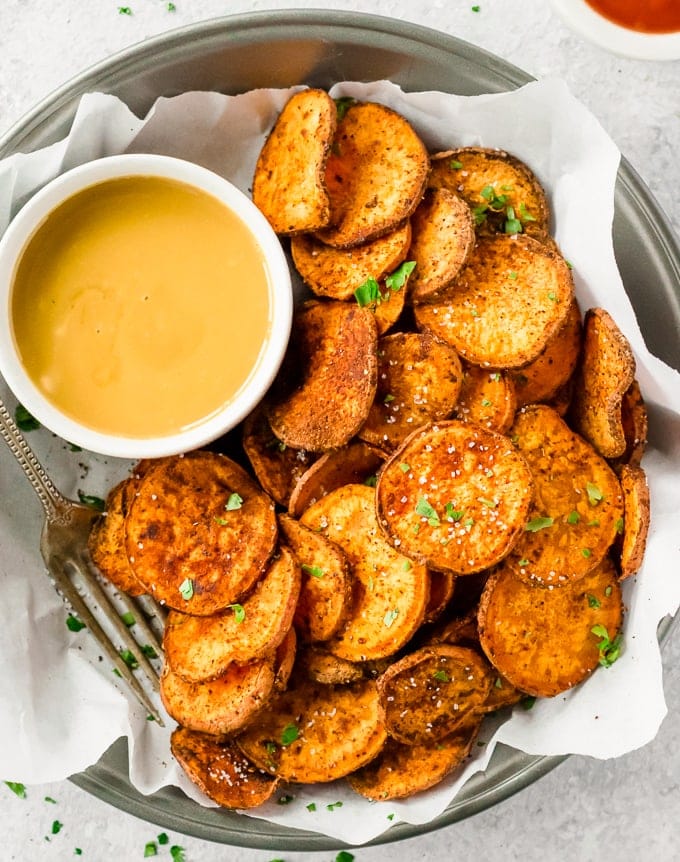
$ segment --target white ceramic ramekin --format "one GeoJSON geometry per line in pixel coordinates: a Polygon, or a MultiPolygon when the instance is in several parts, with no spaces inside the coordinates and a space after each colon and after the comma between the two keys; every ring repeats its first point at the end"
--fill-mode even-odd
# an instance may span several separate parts
{"type": "Polygon", "coordinates": [[[289,340],[293,309],[293,300],[289,267],[279,240],[266,219],[247,196],[227,180],[207,169],[185,160],[153,154],[125,154],[91,161],[58,176],[35,194],[16,215],[0,241],[0,371],[19,402],[42,424],[60,437],[87,450],[111,456],[132,459],[163,456],[191,450],[207,444],[233,428],[258,404],[271,384],[280,366],[289,340]],[[12,330],[11,299],[14,272],[23,250],[38,227],[55,208],[68,198],[87,187],[113,178],[139,175],[170,178],[207,192],[235,213],[247,227],[261,250],[269,276],[270,332],[247,383],[224,407],[203,421],[198,421],[186,430],[163,437],[143,438],[112,435],[93,430],[61,412],[41,391],[29,376],[21,361],[12,330]]]}

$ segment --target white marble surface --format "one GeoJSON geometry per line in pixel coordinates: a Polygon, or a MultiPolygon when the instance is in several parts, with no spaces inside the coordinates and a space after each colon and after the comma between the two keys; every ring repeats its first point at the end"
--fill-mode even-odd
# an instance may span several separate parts
{"type": "MultiPolygon", "coordinates": [[[[430,835],[392,845],[352,850],[357,862],[385,862],[393,858],[430,862],[447,859],[582,861],[606,857],[618,860],[680,860],[678,816],[680,809],[680,634],[674,633],[664,648],[665,686],[669,712],[656,739],[646,747],[614,761],[602,762],[575,756],[528,789],[488,811],[430,835]]],[[[448,32],[497,54],[535,76],[558,74],[594,113],[659,200],[676,232],[680,234],[680,61],[655,64],[610,56],[570,33],[554,15],[545,0],[480,0],[478,12],[468,0],[385,0],[373,3],[316,1],[295,3],[297,8],[360,9],[416,22],[448,32]]],[[[264,9],[292,8],[290,3],[175,0],[176,11],[169,11],[167,0],[125,0],[133,14],[119,13],[120,0],[5,0],[0,6],[0,134],[4,134],[25,112],[74,75],[119,50],[167,30],[220,15],[264,9]]],[[[88,796],[69,782],[27,788],[27,799],[19,799],[0,783],[0,857],[4,860],[142,860],[145,844],[162,831],[88,796]],[[51,833],[54,820],[64,824],[58,834],[51,833]]],[[[167,830],[171,844],[159,847],[157,859],[171,859],[169,845],[182,845],[186,862],[265,862],[279,857],[289,862],[333,861],[336,852],[298,853],[238,849],[204,842],[167,830]]]]}

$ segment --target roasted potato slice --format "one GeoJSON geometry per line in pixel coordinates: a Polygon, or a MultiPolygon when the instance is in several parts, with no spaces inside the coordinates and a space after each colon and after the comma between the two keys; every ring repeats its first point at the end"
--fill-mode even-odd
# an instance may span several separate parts
{"type": "Polygon", "coordinates": [[[288,690],[277,697],[235,741],[244,754],[261,768],[285,780],[303,783],[328,782],[345,776],[371,760],[380,750],[386,739],[386,733],[381,722],[375,681],[364,681],[346,686],[330,686],[312,682],[304,675],[295,675],[288,690]]]}
{"type": "Polygon", "coordinates": [[[326,92],[319,89],[306,89],[291,96],[278,117],[259,155],[254,174],[252,193],[254,203],[263,213],[278,234],[291,234],[319,229],[329,224],[331,213],[329,196],[325,184],[325,169],[337,124],[337,111],[334,101],[326,92]]]}
{"type": "Polygon", "coordinates": [[[105,510],[94,522],[88,540],[88,549],[93,562],[103,576],[118,589],[131,596],[141,596],[147,591],[135,576],[130,565],[125,548],[125,520],[131,497],[133,480],[127,478],[118,483],[107,495],[105,503],[105,510]]]}
{"type": "Polygon", "coordinates": [[[531,405],[519,411],[510,433],[515,444],[531,468],[535,490],[534,500],[524,531],[508,556],[507,564],[519,578],[539,586],[557,586],[582,577],[596,566],[608,552],[617,534],[617,525],[624,514],[620,482],[606,461],[547,405],[531,405]]]}
{"type": "Polygon", "coordinates": [[[500,370],[489,369],[463,363],[463,378],[458,400],[451,417],[473,422],[500,433],[506,433],[511,426],[516,412],[517,402],[515,386],[508,372],[500,370]]]}
{"type": "Polygon", "coordinates": [[[432,167],[428,183],[430,187],[448,189],[458,194],[468,203],[480,230],[507,233],[523,232],[541,237],[550,231],[550,210],[546,194],[536,176],[523,161],[505,151],[471,146],[439,153],[432,157],[432,167]]]}
{"type": "Polygon", "coordinates": [[[623,529],[619,547],[619,562],[620,578],[625,579],[637,573],[643,561],[650,521],[650,495],[645,472],[639,465],[627,464],[621,468],[620,479],[624,504],[623,529]]]}
{"type": "Polygon", "coordinates": [[[211,615],[238,601],[247,593],[263,572],[275,548],[278,534],[273,502],[237,463],[223,455],[206,451],[195,451],[182,456],[165,459],[147,470],[139,481],[125,523],[127,553],[133,572],[155,599],[170,608],[197,615],[211,615]]]}
{"type": "Polygon", "coordinates": [[[160,680],[160,695],[168,714],[179,724],[191,730],[216,736],[226,736],[241,730],[263,707],[273,694],[276,672],[274,654],[244,665],[232,663],[219,678],[201,682],[189,682],[173,671],[168,663],[164,664],[160,680]]]}
{"type": "Polygon", "coordinates": [[[232,662],[243,663],[267,656],[280,645],[292,624],[300,591],[301,575],[297,561],[287,547],[281,546],[265,573],[249,596],[226,610],[214,615],[201,617],[171,611],[167,619],[163,643],[166,660],[174,672],[190,681],[198,682],[217,678],[224,673],[232,662]]]}
{"type": "Polygon", "coordinates": [[[425,614],[424,624],[434,623],[444,612],[454,596],[456,581],[456,576],[449,572],[438,571],[434,569],[430,571],[430,594],[425,614]]]}
{"type": "Polygon", "coordinates": [[[411,241],[412,235],[410,221],[406,220],[392,231],[372,241],[347,249],[337,249],[323,243],[310,234],[304,234],[293,237],[291,241],[291,252],[295,266],[304,281],[317,296],[340,300],[353,300],[355,291],[369,279],[380,282],[405,260],[411,241]]]}
{"type": "Polygon", "coordinates": [[[586,311],[584,322],[584,335],[582,357],[575,380],[573,399],[569,415],[572,426],[595,447],[604,458],[617,458],[626,451],[626,438],[622,416],[622,400],[635,379],[635,360],[629,343],[609,313],[603,308],[591,308],[586,311]]]}
{"type": "Polygon", "coordinates": [[[300,478],[319,456],[304,450],[291,448],[277,438],[272,431],[263,407],[259,407],[248,416],[243,424],[242,445],[254,473],[264,491],[283,507],[287,507],[291,493],[300,478]]]}
{"type": "Polygon", "coordinates": [[[475,245],[475,225],[470,209],[463,199],[445,188],[430,188],[425,194],[412,217],[412,239],[408,257],[416,262],[410,286],[410,296],[412,301],[417,303],[435,300],[439,293],[454,280],[470,256],[475,245]]]}
{"type": "Polygon", "coordinates": [[[378,521],[389,541],[403,553],[419,563],[461,575],[468,575],[492,566],[504,557],[524,530],[533,493],[533,479],[526,461],[506,437],[472,423],[450,420],[421,428],[414,432],[384,465],[379,475],[376,491],[378,521]]]}
{"type": "Polygon", "coordinates": [[[429,157],[424,144],[406,119],[381,103],[364,102],[351,105],[338,125],[331,153],[327,161],[325,179],[331,202],[331,226],[316,234],[326,244],[341,248],[356,246],[388,233],[413,214],[423,194],[429,170],[429,157]]]}
{"type": "Polygon", "coordinates": [[[614,565],[608,557],[579,581],[570,583],[559,589],[539,589],[516,578],[509,566],[503,565],[489,578],[480,603],[478,620],[481,645],[489,660],[510,683],[527,694],[543,697],[552,697],[574,686],[586,678],[600,663],[607,664],[615,660],[619,646],[618,636],[622,621],[622,599],[614,565]]]}
{"type": "Polygon", "coordinates": [[[289,515],[298,519],[308,507],[331,491],[344,485],[362,483],[374,476],[386,457],[385,453],[360,440],[354,440],[342,448],[325,453],[308,469],[298,481],[291,495],[289,503],[289,515]]]}
{"type": "Polygon", "coordinates": [[[331,653],[321,645],[316,645],[305,648],[300,657],[299,665],[312,681],[328,685],[345,685],[360,681],[365,678],[364,670],[360,664],[343,659],[331,653]]]}
{"type": "Polygon", "coordinates": [[[373,801],[381,801],[406,798],[436,785],[463,763],[477,737],[480,723],[479,719],[473,719],[456,731],[432,744],[405,745],[389,737],[380,753],[369,763],[347,777],[348,784],[357,793],[373,801]]]}
{"type": "Polygon", "coordinates": [[[423,647],[403,657],[390,666],[377,680],[377,684],[384,723],[389,735],[406,745],[420,745],[436,742],[458,729],[485,704],[493,679],[492,670],[484,657],[477,650],[443,643],[423,647]]]}
{"type": "Polygon", "coordinates": [[[381,338],[378,343],[378,382],[376,396],[365,423],[357,433],[365,441],[387,451],[395,450],[413,430],[429,422],[448,418],[456,406],[463,378],[462,368],[456,351],[448,345],[438,341],[427,333],[400,332],[381,338]]]}
{"type": "Polygon", "coordinates": [[[546,402],[553,398],[568,381],[576,368],[580,353],[582,338],[582,326],[580,310],[574,298],[568,317],[562,327],[549,341],[542,353],[532,362],[518,371],[511,371],[510,375],[515,385],[518,406],[539,402],[546,402]]]}
{"type": "Polygon", "coordinates": [[[330,652],[351,661],[362,661],[390,656],[408,642],[423,621],[429,597],[429,575],[425,566],[410,561],[387,542],[376,521],[374,489],[364,485],[347,485],[333,491],[306,510],[301,519],[304,525],[319,532],[342,548],[352,567],[354,596],[348,620],[338,634],[326,643],[330,652]]]}
{"type": "Polygon", "coordinates": [[[648,417],[647,410],[638,381],[634,380],[630,387],[624,394],[622,401],[622,421],[626,445],[625,451],[617,458],[609,460],[615,470],[619,471],[624,464],[629,464],[633,466],[639,466],[647,446],[648,438],[648,417]]]}
{"type": "Polygon", "coordinates": [[[528,236],[497,235],[479,238],[469,260],[453,284],[438,297],[436,302],[415,306],[415,315],[418,327],[451,344],[465,359],[474,364],[494,368],[520,368],[535,360],[567,320],[573,297],[573,286],[571,273],[564,259],[557,253],[528,236]]]}
{"type": "Polygon", "coordinates": [[[294,448],[320,452],[342,446],[352,438],[365,421],[374,398],[377,384],[377,331],[374,316],[368,309],[338,301],[309,301],[297,310],[294,320],[292,345],[268,406],[268,417],[273,432],[283,443],[294,448]]]}
{"type": "Polygon", "coordinates": [[[289,516],[279,515],[280,531],[296,557],[302,573],[301,587],[294,617],[294,624],[302,640],[309,642],[326,641],[337,633],[347,617],[352,599],[352,578],[348,561],[342,550],[323,535],[310,529],[289,516]]]}
{"type": "Polygon", "coordinates": [[[257,807],[271,798],[281,785],[280,779],[258,768],[247,759],[234,743],[178,726],[171,734],[170,747],[174,757],[194,784],[204,793],[221,807],[229,809],[249,809],[257,807]]]}

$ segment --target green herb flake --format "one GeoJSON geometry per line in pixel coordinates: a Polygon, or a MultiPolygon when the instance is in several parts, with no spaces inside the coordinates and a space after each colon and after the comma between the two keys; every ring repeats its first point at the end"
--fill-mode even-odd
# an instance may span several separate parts
{"type": "Polygon", "coordinates": [[[443,670],[437,670],[432,674],[434,679],[438,681],[445,682],[449,682],[450,678],[447,673],[443,670]]]}
{"type": "Polygon", "coordinates": [[[402,567],[403,571],[410,571],[412,567],[412,563],[409,559],[405,559],[403,564],[402,567]]]}
{"type": "Polygon", "coordinates": [[[364,481],[363,485],[370,487],[376,487],[377,483],[377,475],[374,474],[367,477],[364,481]]]}
{"type": "Polygon", "coordinates": [[[302,571],[316,578],[323,578],[325,573],[321,567],[304,564],[301,567],[302,571]]]}
{"type": "Polygon", "coordinates": [[[149,644],[146,644],[141,647],[142,652],[147,658],[151,659],[155,659],[159,658],[158,654],[154,648],[154,647],[149,644]]]}
{"type": "Polygon", "coordinates": [[[334,100],[336,107],[338,121],[342,120],[350,107],[356,103],[356,99],[352,97],[341,97],[334,100]]]}
{"type": "Polygon", "coordinates": [[[516,271],[512,271],[508,273],[508,278],[512,280],[516,280],[518,278],[518,274],[516,271]]]}
{"type": "Polygon", "coordinates": [[[495,681],[494,682],[494,687],[498,689],[502,689],[503,687],[503,681],[501,677],[496,677],[495,681]]]}
{"type": "Polygon", "coordinates": [[[550,291],[547,296],[548,296],[549,301],[556,303],[558,303],[559,299],[556,294],[552,291],[550,291]]]}
{"type": "Polygon", "coordinates": [[[375,278],[370,277],[360,285],[354,292],[354,296],[357,302],[360,307],[367,307],[374,306],[380,303],[382,299],[378,283],[375,278]]]}
{"type": "Polygon", "coordinates": [[[131,7],[127,6],[119,6],[118,9],[118,13],[122,15],[125,15],[129,16],[133,15],[131,7]]]}
{"type": "Polygon", "coordinates": [[[463,163],[458,160],[451,160],[449,163],[449,168],[452,170],[459,170],[463,168],[463,163]]]}
{"type": "Polygon", "coordinates": [[[391,394],[386,394],[382,402],[386,405],[395,400],[395,396],[391,394]]]}
{"type": "Polygon", "coordinates": [[[388,288],[394,292],[399,291],[405,285],[416,266],[416,261],[405,261],[392,273],[385,278],[385,283],[388,288]]]}
{"type": "Polygon", "coordinates": [[[120,650],[120,655],[122,659],[129,668],[133,670],[139,668],[139,663],[137,659],[132,651],[128,649],[120,650]]]}
{"type": "Polygon", "coordinates": [[[314,813],[317,809],[316,803],[312,802],[306,806],[307,811],[314,813]]]}
{"type": "Polygon", "coordinates": [[[387,815],[387,819],[391,821],[394,820],[395,816],[395,814],[393,813],[389,813],[391,814],[387,815]]]}
{"type": "Polygon", "coordinates": [[[615,529],[618,535],[623,534],[624,530],[624,522],[623,518],[618,518],[615,524],[615,529]]]}
{"type": "Polygon", "coordinates": [[[28,432],[41,428],[40,423],[22,404],[18,404],[15,409],[14,416],[16,424],[21,431],[28,432]]]}
{"type": "Polygon", "coordinates": [[[153,857],[157,855],[157,846],[155,842],[151,841],[145,844],[144,851],[144,855],[143,853],[144,858],[148,858],[153,857]]]}
{"type": "Polygon", "coordinates": [[[242,506],[244,501],[242,497],[238,493],[234,492],[229,497],[225,507],[226,511],[232,511],[239,510],[242,506]]]}
{"type": "Polygon", "coordinates": [[[77,847],[75,848],[74,849],[74,855],[79,856],[83,855],[83,852],[81,848],[77,847]]]}
{"type": "Polygon", "coordinates": [[[328,811],[332,811],[338,808],[344,807],[343,806],[343,802],[341,801],[336,801],[338,802],[328,804],[327,803],[326,808],[328,811]]]}
{"type": "Polygon", "coordinates": [[[186,858],[184,854],[184,848],[178,845],[172,845],[170,848],[170,855],[173,862],[186,862],[186,858]]]}
{"type": "Polygon", "coordinates": [[[168,2],[166,6],[167,11],[170,12],[175,12],[176,10],[176,4],[172,2],[168,2]]]}
{"type": "Polygon", "coordinates": [[[295,797],[290,794],[285,794],[277,799],[277,804],[282,805],[287,805],[294,801],[295,797]]]}
{"type": "Polygon", "coordinates": [[[622,643],[622,634],[617,634],[613,640],[610,637],[608,631],[605,626],[599,624],[591,628],[591,632],[596,635],[600,639],[598,643],[599,655],[599,664],[606,668],[610,667],[621,655],[622,643]]]}
{"type": "Polygon", "coordinates": [[[553,525],[554,521],[553,517],[537,517],[530,520],[525,526],[525,531],[530,532],[537,532],[553,525]]]}
{"type": "Polygon", "coordinates": [[[582,550],[581,548],[581,553],[584,558],[590,558],[592,555],[592,550],[591,550],[587,548],[583,548],[582,550]]]}
{"type": "Polygon", "coordinates": [[[536,700],[536,696],[527,696],[522,699],[521,704],[522,708],[527,711],[533,708],[535,704],[536,700]]]}
{"type": "Polygon", "coordinates": [[[49,796],[45,796],[44,799],[45,802],[51,804],[57,804],[57,801],[53,798],[49,796]]]}
{"type": "Polygon", "coordinates": [[[98,496],[86,494],[78,490],[78,498],[81,503],[94,509],[101,512],[105,511],[105,501],[98,496]]]}
{"type": "Polygon", "coordinates": [[[394,622],[397,618],[400,612],[396,609],[392,609],[385,614],[383,622],[386,627],[391,627],[394,622]]]}
{"type": "Polygon", "coordinates": [[[288,724],[283,730],[281,734],[281,744],[285,746],[291,744],[297,740],[299,736],[299,731],[298,727],[294,724],[288,724]]]}
{"type": "Polygon", "coordinates": [[[187,577],[179,586],[179,591],[182,597],[187,601],[188,601],[193,597],[194,593],[193,581],[187,577]]]}
{"type": "Polygon", "coordinates": [[[402,473],[406,474],[411,470],[410,465],[402,461],[399,465],[399,469],[400,469],[402,473]]]}
{"type": "Polygon", "coordinates": [[[476,13],[480,12],[480,8],[482,8],[478,5],[474,5],[471,7],[471,11],[475,13],[476,13]]]}
{"type": "Polygon", "coordinates": [[[335,862],[353,862],[354,859],[354,855],[348,852],[343,850],[338,853],[335,858],[335,862]]]}
{"type": "Polygon", "coordinates": [[[237,623],[243,623],[246,617],[246,613],[245,609],[242,604],[236,603],[227,605],[227,608],[233,610],[234,618],[237,623]]]}
{"type": "Polygon", "coordinates": [[[429,526],[440,526],[440,520],[436,511],[428,501],[423,497],[421,497],[416,505],[415,511],[417,514],[427,518],[429,526]]]}
{"type": "Polygon", "coordinates": [[[613,589],[611,585],[608,585],[605,589],[605,595],[606,597],[610,597],[612,595],[613,589]]]}
{"type": "Polygon", "coordinates": [[[121,614],[121,619],[124,624],[128,627],[130,627],[134,625],[136,621],[134,614],[130,611],[121,614]]]}
{"type": "Polygon", "coordinates": [[[593,506],[597,505],[605,498],[602,492],[594,483],[586,483],[586,490],[589,502],[593,506]]]}
{"type": "Polygon", "coordinates": [[[481,498],[480,496],[479,501],[484,507],[489,508],[496,508],[498,504],[497,502],[488,498],[481,498]]]}
{"type": "Polygon", "coordinates": [[[216,516],[215,515],[214,520],[218,525],[223,526],[227,526],[228,524],[228,520],[224,518],[216,516]]]}
{"type": "Polygon", "coordinates": [[[51,834],[54,835],[59,834],[59,833],[63,827],[63,823],[58,820],[54,820],[51,827],[51,834]]]}
{"type": "Polygon", "coordinates": [[[20,799],[27,799],[26,787],[23,783],[8,781],[4,781],[5,785],[20,799]]]}
{"type": "Polygon", "coordinates": [[[464,511],[455,509],[455,508],[452,502],[450,502],[445,505],[445,509],[446,517],[452,521],[457,522],[461,520],[464,514],[464,511]]]}
{"type": "Polygon", "coordinates": [[[73,632],[78,632],[85,628],[86,628],[86,624],[77,617],[72,614],[69,614],[66,619],[66,625],[69,630],[73,632]]]}
{"type": "Polygon", "coordinates": [[[159,845],[163,846],[168,844],[169,842],[169,838],[167,834],[168,833],[162,833],[158,834],[157,839],[159,845]]]}
{"type": "Polygon", "coordinates": [[[524,567],[528,566],[530,561],[526,558],[523,558],[519,560],[518,564],[520,567],[524,567]]]}
{"type": "Polygon", "coordinates": [[[589,607],[594,609],[598,609],[601,607],[601,603],[597,596],[591,594],[587,594],[587,599],[589,607]]]}
{"type": "Polygon", "coordinates": [[[577,510],[572,510],[567,517],[567,521],[570,525],[574,525],[578,523],[580,519],[580,515],[577,510]]]}

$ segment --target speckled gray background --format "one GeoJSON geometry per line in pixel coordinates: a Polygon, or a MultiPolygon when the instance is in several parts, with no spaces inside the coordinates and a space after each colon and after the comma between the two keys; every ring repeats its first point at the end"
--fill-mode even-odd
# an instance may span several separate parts
{"type": "MultiPolygon", "coordinates": [[[[221,15],[265,9],[301,8],[360,9],[440,29],[489,50],[536,76],[559,75],[600,121],[657,198],[680,235],[680,61],[657,64],[614,57],[571,34],[555,16],[546,0],[480,0],[476,13],[468,0],[379,2],[244,3],[215,0],[175,0],[176,11],[169,11],[167,0],[124,0],[133,14],[120,14],[121,0],[4,0],[0,6],[0,134],[4,134],[23,114],[73,76],[116,51],[173,28],[221,15]]],[[[665,686],[669,713],[654,742],[617,760],[602,762],[575,756],[529,788],[488,811],[438,832],[396,844],[352,850],[357,862],[460,860],[578,862],[597,860],[672,862],[680,857],[680,637],[676,631],[664,648],[665,686]]],[[[0,784],[0,859],[27,862],[81,858],[101,862],[143,859],[145,846],[160,830],[94,799],[68,782],[28,788],[27,799],[19,799],[0,784]],[[54,820],[64,824],[57,835],[50,834],[54,820]]],[[[249,850],[217,845],[169,832],[170,843],[183,846],[186,862],[267,862],[279,857],[288,862],[332,862],[335,852],[301,853],[249,850]]],[[[169,846],[159,847],[157,859],[170,859],[169,846]]]]}

